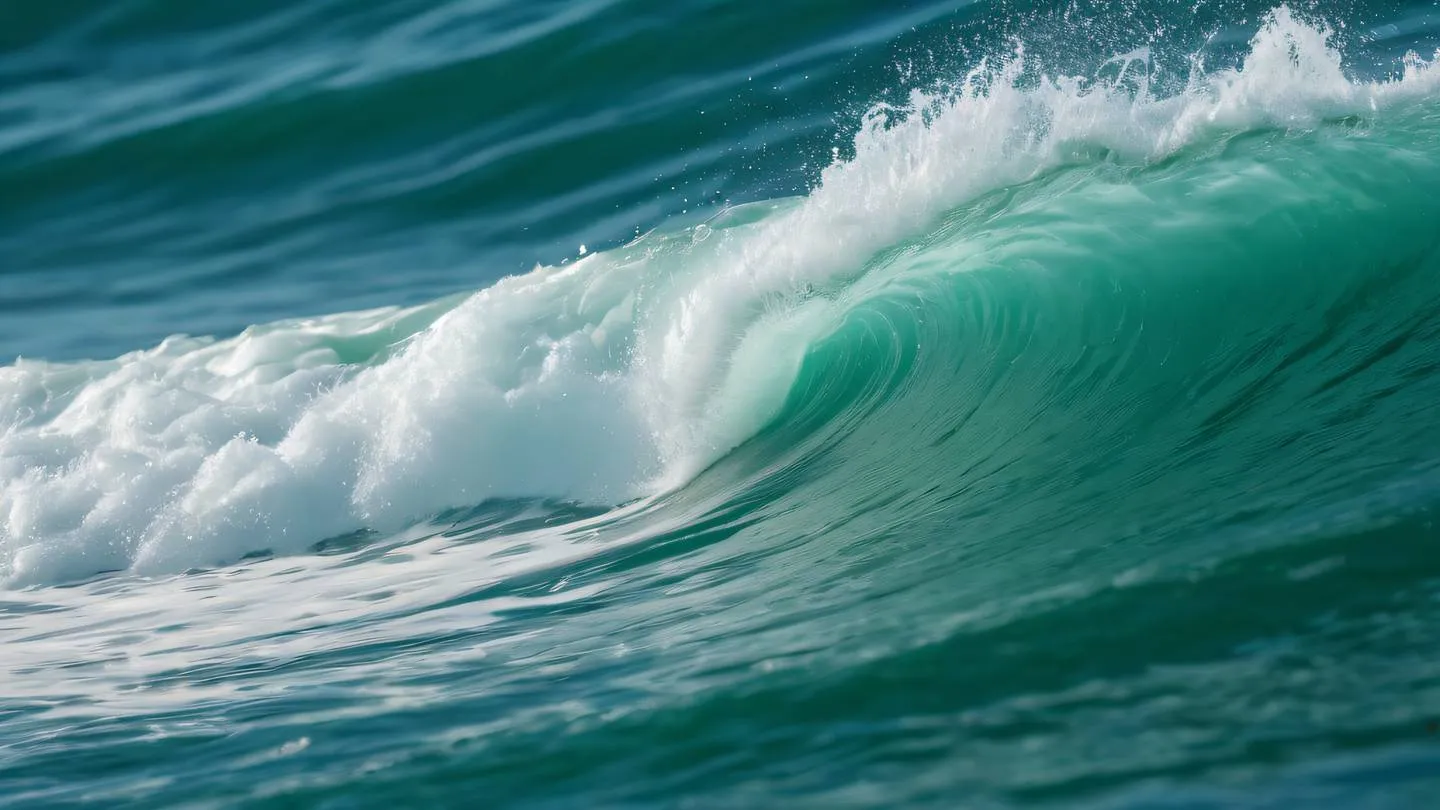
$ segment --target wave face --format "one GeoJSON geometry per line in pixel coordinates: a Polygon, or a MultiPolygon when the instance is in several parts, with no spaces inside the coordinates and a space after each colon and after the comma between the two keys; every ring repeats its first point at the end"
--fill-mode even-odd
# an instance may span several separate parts
{"type": "MultiPolygon", "coordinates": [[[[20,359],[0,369],[0,632],[14,657],[0,711],[23,743],[0,760],[0,779],[25,801],[442,803],[485,794],[519,806],[768,806],[952,806],[959,796],[978,805],[1231,806],[1294,801],[1403,807],[1433,788],[1438,760],[1426,734],[1440,714],[1440,563],[1433,520],[1440,469],[1440,70],[1417,44],[1426,16],[1387,23],[1410,53],[1362,68],[1337,29],[1283,7],[1255,16],[1247,38],[1167,39],[1163,23],[1139,49],[1107,51],[1073,74],[1044,26],[1016,40],[1004,25],[982,28],[983,55],[953,77],[872,107],[805,193],[705,209],[617,245],[434,300],[253,325],[229,337],[178,337],[107,360],[20,359]]],[[[176,133],[128,134],[118,131],[35,158],[38,174],[176,133]]],[[[584,27],[604,2],[511,22],[541,43],[584,27]]],[[[464,3],[393,29],[427,42],[464,3]]],[[[397,83],[442,81],[398,59],[397,83]]],[[[1106,49],[1116,26],[1076,29],[1106,49]]]]}

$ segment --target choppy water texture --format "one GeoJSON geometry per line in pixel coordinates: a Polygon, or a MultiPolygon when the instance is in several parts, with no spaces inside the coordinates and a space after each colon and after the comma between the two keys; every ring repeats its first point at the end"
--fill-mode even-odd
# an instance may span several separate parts
{"type": "Polygon", "coordinates": [[[1440,212],[1440,11],[1433,3],[1115,3],[550,0],[220,2],[51,0],[0,9],[0,759],[4,807],[1430,807],[1440,793],[1440,212]]]}

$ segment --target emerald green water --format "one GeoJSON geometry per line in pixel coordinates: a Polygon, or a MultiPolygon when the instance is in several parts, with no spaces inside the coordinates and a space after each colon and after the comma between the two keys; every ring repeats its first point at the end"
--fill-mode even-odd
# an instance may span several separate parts
{"type": "Polygon", "coordinates": [[[0,471],[0,807],[1428,807],[1440,783],[1440,421],[1440,85],[1432,4],[1084,4],[504,2],[287,4],[51,3],[0,16],[0,471]]]}

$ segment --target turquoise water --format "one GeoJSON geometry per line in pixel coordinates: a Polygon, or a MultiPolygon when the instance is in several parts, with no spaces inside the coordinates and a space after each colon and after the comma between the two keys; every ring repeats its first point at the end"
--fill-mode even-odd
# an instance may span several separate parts
{"type": "Polygon", "coordinates": [[[1440,308],[1440,8],[1431,3],[992,3],[319,0],[201,4],[133,0],[16,5],[0,13],[0,806],[8,807],[1429,807],[1440,788],[1440,308]]]}

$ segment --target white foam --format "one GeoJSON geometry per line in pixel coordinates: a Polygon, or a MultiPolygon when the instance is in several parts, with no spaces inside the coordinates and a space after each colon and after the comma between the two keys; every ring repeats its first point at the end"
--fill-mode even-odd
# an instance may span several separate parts
{"type": "Polygon", "coordinates": [[[976,70],[950,95],[917,94],[898,118],[877,107],[855,140],[855,156],[827,167],[813,193],[759,221],[684,235],[647,237],[628,247],[505,280],[462,301],[274,324],[226,341],[178,339],[111,361],[59,365],[29,361],[0,369],[0,577],[12,585],[63,580],[113,568],[152,573],[220,563],[261,548],[288,554],[359,527],[388,531],[441,510],[499,496],[554,496],[613,503],[682,482],[764,425],[780,407],[809,344],[833,326],[858,292],[849,286],[876,253],[916,233],[944,212],[988,191],[1024,181],[1066,160],[1076,142],[1102,146],[1128,160],[1147,161],[1169,154],[1215,129],[1312,126],[1322,117],[1376,111],[1396,96],[1434,94],[1440,79],[1417,58],[1394,83],[1348,81],[1323,32],[1281,8],[1257,34],[1242,68],[1194,77],[1185,93],[1166,98],[1065,77],[1021,84],[1023,57],[976,70]]]}

